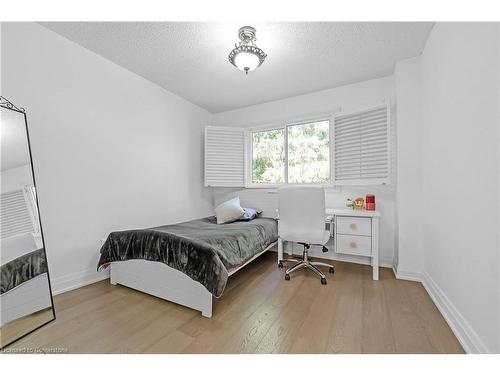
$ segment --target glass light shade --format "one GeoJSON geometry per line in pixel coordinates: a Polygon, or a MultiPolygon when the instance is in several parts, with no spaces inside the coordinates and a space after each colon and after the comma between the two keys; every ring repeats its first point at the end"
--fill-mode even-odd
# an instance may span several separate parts
{"type": "Polygon", "coordinates": [[[258,67],[260,62],[259,58],[256,54],[243,51],[238,53],[235,57],[234,62],[235,64],[240,70],[245,71],[251,71],[258,67]]]}

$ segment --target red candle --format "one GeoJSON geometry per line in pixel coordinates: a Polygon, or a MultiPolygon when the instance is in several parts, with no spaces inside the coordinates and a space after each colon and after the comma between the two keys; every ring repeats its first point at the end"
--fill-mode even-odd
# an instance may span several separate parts
{"type": "Polygon", "coordinates": [[[371,194],[367,194],[369,195],[366,195],[366,210],[373,211],[375,211],[376,207],[375,200],[375,196],[371,194]]]}

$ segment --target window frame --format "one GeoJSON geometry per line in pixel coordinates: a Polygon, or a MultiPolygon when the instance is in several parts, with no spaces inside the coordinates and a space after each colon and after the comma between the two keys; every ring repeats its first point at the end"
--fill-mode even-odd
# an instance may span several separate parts
{"type": "Polygon", "coordinates": [[[26,185],[22,187],[23,192],[31,219],[33,224],[33,234],[37,237],[41,237],[39,214],[37,204],[36,189],[34,185],[30,184],[31,185],[26,185]]]}
{"type": "Polygon", "coordinates": [[[258,188],[269,189],[278,188],[284,186],[311,186],[334,187],[333,162],[333,115],[331,114],[291,121],[285,121],[277,123],[253,127],[249,129],[245,132],[246,154],[247,156],[245,165],[246,171],[245,188],[258,188]],[[329,137],[329,181],[322,183],[288,183],[288,127],[323,121],[328,121],[329,137]],[[282,129],[284,132],[284,138],[283,142],[284,148],[284,183],[259,183],[253,182],[253,133],[282,129]]]}

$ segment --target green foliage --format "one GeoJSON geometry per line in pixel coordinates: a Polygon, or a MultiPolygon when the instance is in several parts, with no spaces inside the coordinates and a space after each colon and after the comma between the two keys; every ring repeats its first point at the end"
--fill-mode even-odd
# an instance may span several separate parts
{"type": "MultiPolygon", "coordinates": [[[[289,126],[287,130],[288,142],[288,183],[321,183],[329,181],[329,161],[330,157],[329,144],[329,121],[311,123],[289,126]]],[[[252,146],[252,174],[254,183],[284,183],[284,129],[271,130],[253,133],[252,146]]]]}
{"type": "Polygon", "coordinates": [[[253,160],[253,172],[254,180],[258,181],[262,181],[263,180],[263,176],[265,172],[268,167],[268,163],[267,159],[263,158],[257,158],[253,160]]]}
{"type": "Polygon", "coordinates": [[[323,183],[329,181],[329,121],[325,121],[307,124],[297,125],[288,127],[288,183],[323,183]]]}
{"type": "Polygon", "coordinates": [[[277,129],[275,130],[257,132],[253,133],[252,150],[253,159],[252,167],[253,183],[279,183],[284,182],[284,151],[283,147],[284,137],[284,129],[277,129]]]}

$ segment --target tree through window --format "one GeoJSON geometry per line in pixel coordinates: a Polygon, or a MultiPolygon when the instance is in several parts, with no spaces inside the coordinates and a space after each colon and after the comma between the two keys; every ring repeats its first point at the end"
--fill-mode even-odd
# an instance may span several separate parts
{"type": "Polygon", "coordinates": [[[330,179],[330,131],[329,120],[289,125],[283,128],[252,132],[252,144],[252,183],[257,184],[304,183],[328,183],[330,179]]]}

